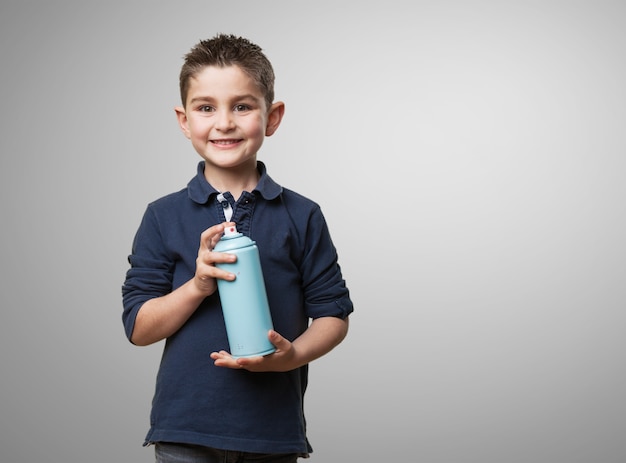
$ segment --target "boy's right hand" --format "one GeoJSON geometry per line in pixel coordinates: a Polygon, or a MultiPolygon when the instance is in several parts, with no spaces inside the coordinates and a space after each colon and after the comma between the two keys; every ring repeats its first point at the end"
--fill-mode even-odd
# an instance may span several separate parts
{"type": "Polygon", "coordinates": [[[212,251],[220,239],[226,226],[234,225],[230,221],[210,227],[201,234],[200,245],[196,262],[196,272],[193,280],[195,285],[198,290],[207,296],[213,294],[217,288],[217,278],[231,281],[235,279],[235,275],[229,272],[216,268],[214,263],[232,263],[236,261],[236,255],[232,254],[216,252],[212,251]]]}

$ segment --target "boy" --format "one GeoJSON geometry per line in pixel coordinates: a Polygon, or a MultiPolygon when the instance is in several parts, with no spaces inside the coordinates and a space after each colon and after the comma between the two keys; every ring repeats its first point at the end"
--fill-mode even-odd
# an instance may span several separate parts
{"type": "Polygon", "coordinates": [[[278,185],[267,175],[265,165],[256,159],[265,137],[273,135],[281,123],[285,104],[274,101],[274,73],[271,65],[259,47],[248,40],[230,35],[220,35],[197,44],[186,56],[180,75],[181,107],[174,108],[181,129],[203,160],[186,188],[149,204],[135,237],[123,289],[123,321],[129,341],[142,346],[166,339],[156,384],[149,429],[144,445],[154,444],[157,462],[235,461],[292,462],[311,453],[302,405],[308,378],[308,363],[330,352],[347,335],[349,314],[354,311],[324,218],[318,204],[278,185]],[[230,356],[216,279],[234,280],[235,276],[213,265],[236,260],[236,256],[212,251],[228,222],[258,244],[274,328],[268,335],[277,352],[266,356],[236,359],[230,356]]]}

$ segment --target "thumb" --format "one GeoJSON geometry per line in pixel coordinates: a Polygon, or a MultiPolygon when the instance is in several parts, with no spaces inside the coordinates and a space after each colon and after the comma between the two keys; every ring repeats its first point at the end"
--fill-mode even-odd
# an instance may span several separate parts
{"type": "Polygon", "coordinates": [[[278,349],[282,347],[286,347],[286,346],[289,342],[282,336],[277,332],[274,330],[270,330],[268,334],[268,337],[271,343],[278,349]]]}

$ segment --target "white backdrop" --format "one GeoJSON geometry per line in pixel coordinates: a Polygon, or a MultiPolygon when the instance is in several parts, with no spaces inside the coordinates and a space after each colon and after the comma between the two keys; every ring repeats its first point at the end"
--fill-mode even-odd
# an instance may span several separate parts
{"type": "Polygon", "coordinates": [[[476,1],[354,2],[240,1],[120,2],[3,0],[0,9],[2,279],[0,297],[0,462],[151,462],[153,451],[142,447],[162,344],[138,349],[125,340],[121,320],[121,287],[133,236],[147,202],[187,185],[199,158],[177,127],[172,107],[178,104],[178,75],[183,56],[196,41],[224,32],[246,36],[261,45],[276,67],[276,97],[286,103],[285,122],[259,153],[273,179],[318,201],[326,214],[356,308],[347,340],[333,352],[313,364],[306,407],[315,462],[529,463],[618,462],[626,461],[625,211],[626,123],[626,4],[618,1],[476,1]]]}

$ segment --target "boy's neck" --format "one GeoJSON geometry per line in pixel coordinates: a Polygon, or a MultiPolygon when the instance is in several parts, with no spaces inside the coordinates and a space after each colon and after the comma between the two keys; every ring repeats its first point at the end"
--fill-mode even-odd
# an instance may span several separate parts
{"type": "Polygon", "coordinates": [[[230,192],[236,201],[240,197],[243,191],[251,192],[257,185],[260,178],[260,174],[256,168],[256,162],[253,168],[247,167],[240,169],[217,169],[213,167],[209,167],[205,163],[204,174],[207,181],[217,190],[221,192],[230,192]]]}

